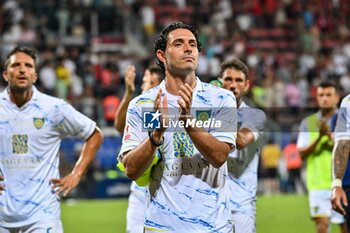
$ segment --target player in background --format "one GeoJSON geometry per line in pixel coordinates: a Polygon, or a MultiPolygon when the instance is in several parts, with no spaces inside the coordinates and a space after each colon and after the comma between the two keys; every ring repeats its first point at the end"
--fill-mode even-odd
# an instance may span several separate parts
{"type": "Polygon", "coordinates": [[[325,81],[319,84],[317,88],[317,102],[319,109],[317,112],[303,119],[300,126],[298,135],[297,146],[301,157],[306,163],[306,184],[308,191],[310,212],[312,220],[316,223],[316,233],[326,233],[329,229],[329,221],[339,224],[342,233],[347,232],[343,216],[332,210],[331,201],[331,182],[332,178],[331,172],[332,150],[334,145],[331,130],[335,123],[338,111],[337,106],[339,100],[339,96],[335,85],[329,82],[325,81]]]}
{"type": "Polygon", "coordinates": [[[232,232],[233,228],[230,220],[229,197],[226,160],[230,151],[235,149],[236,117],[232,112],[236,107],[235,97],[229,92],[202,82],[195,74],[201,45],[198,39],[198,31],[192,26],[181,23],[172,23],[161,32],[155,43],[155,52],[159,64],[165,72],[165,80],[158,87],[154,88],[131,101],[128,110],[123,143],[118,159],[124,164],[126,174],[132,179],[137,181],[150,166],[157,154],[161,156],[160,162],[153,166],[149,179],[149,188],[151,200],[145,214],[145,232],[187,232],[191,233],[204,232],[232,232]],[[215,117],[216,121],[222,123],[208,129],[200,128],[187,122],[200,122],[197,117],[209,120],[215,117]],[[170,122],[179,124],[170,126],[170,122]],[[145,111],[148,109],[155,109],[155,111],[145,111]],[[180,125],[180,121],[184,123],[182,128],[180,125]],[[152,131],[144,131],[144,127],[152,131]]]}
{"type": "Polygon", "coordinates": [[[4,65],[3,76],[8,85],[0,95],[0,174],[3,185],[1,189],[0,202],[0,233],[31,233],[52,232],[59,233],[63,232],[62,224],[60,218],[60,195],[67,196],[77,185],[93,160],[103,140],[102,133],[94,121],[81,114],[63,100],[45,94],[37,90],[34,85],[38,78],[36,70],[37,64],[37,55],[35,51],[29,48],[21,47],[16,47],[7,55],[4,65]],[[62,137],[75,136],[85,141],[81,154],[71,173],[64,177],[59,179],[59,149],[62,137]]]}
{"type": "MultiPolygon", "coordinates": [[[[145,187],[140,187],[133,181],[130,188],[130,194],[128,200],[127,219],[126,217],[127,225],[127,233],[142,233],[144,224],[144,214],[146,210],[147,195],[145,187]]],[[[132,66],[128,66],[125,76],[125,84],[126,90],[124,94],[123,98],[116,112],[114,125],[118,132],[119,132],[121,135],[125,127],[126,114],[128,106],[132,98],[135,91],[135,83],[134,85],[136,74],[135,67],[131,65],[132,66]]],[[[142,85],[141,87],[142,93],[160,84],[163,78],[162,72],[159,67],[155,66],[151,66],[145,70],[142,85]]]]}
{"type": "MultiPolygon", "coordinates": [[[[135,83],[136,71],[134,66],[130,64],[127,69],[125,76],[125,85],[126,89],[120,104],[116,112],[115,117],[114,126],[119,133],[122,134],[124,130],[125,126],[126,114],[128,106],[133,97],[135,90],[135,83]]],[[[146,69],[143,76],[141,89],[142,93],[160,84],[163,79],[163,74],[159,67],[155,65],[151,65],[148,69],[146,69]]]]}
{"type": "Polygon", "coordinates": [[[243,95],[248,91],[250,84],[248,77],[248,68],[244,63],[237,59],[222,62],[219,78],[222,84],[222,88],[229,90],[235,95],[238,108],[238,130],[236,144],[238,150],[230,153],[228,160],[229,180],[230,192],[231,196],[230,201],[233,223],[235,228],[235,232],[244,233],[251,233],[256,232],[256,195],[258,183],[257,178],[257,174],[262,134],[266,119],[265,113],[263,111],[249,107],[243,100],[243,95]]]}
{"type": "Polygon", "coordinates": [[[346,219],[347,229],[350,229],[350,219],[349,215],[350,211],[349,203],[350,193],[350,168],[349,164],[350,142],[350,94],[342,99],[338,116],[335,133],[335,145],[333,150],[332,167],[332,175],[333,179],[332,184],[332,205],[333,209],[339,212],[340,214],[345,215],[346,219]]]}

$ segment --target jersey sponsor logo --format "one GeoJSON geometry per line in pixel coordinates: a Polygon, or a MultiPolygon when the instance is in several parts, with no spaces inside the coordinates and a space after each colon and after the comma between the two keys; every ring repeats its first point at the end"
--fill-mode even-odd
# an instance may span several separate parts
{"type": "Polygon", "coordinates": [[[185,132],[174,132],[173,136],[174,156],[178,158],[187,157],[192,157],[194,154],[194,146],[191,139],[187,133],[185,132]]]}
{"type": "Polygon", "coordinates": [[[45,119],[43,118],[38,118],[34,117],[33,119],[33,123],[35,127],[35,128],[40,129],[44,126],[45,122],[45,119]]]}
{"type": "Polygon", "coordinates": [[[24,154],[28,153],[28,135],[25,134],[23,135],[16,134],[12,136],[12,153],[15,154],[24,154]]]}
{"type": "Polygon", "coordinates": [[[165,176],[172,177],[178,177],[182,175],[191,175],[200,176],[203,174],[203,170],[208,168],[210,166],[209,162],[204,159],[199,157],[194,156],[190,158],[182,158],[182,159],[170,162],[160,165],[162,169],[165,176]]]}

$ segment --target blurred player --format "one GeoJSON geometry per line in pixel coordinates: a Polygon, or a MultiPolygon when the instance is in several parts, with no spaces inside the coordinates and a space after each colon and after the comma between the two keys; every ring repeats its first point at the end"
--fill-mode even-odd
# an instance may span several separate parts
{"type": "Polygon", "coordinates": [[[257,179],[257,174],[259,158],[259,153],[261,145],[262,131],[264,127],[266,119],[265,113],[260,110],[251,108],[243,101],[243,94],[248,91],[250,83],[248,79],[248,67],[242,62],[236,59],[222,62],[219,79],[222,84],[222,88],[232,91],[236,98],[238,109],[238,130],[236,144],[238,150],[230,153],[228,161],[230,192],[231,196],[230,201],[233,223],[235,228],[235,232],[244,233],[251,233],[256,232],[256,203],[257,179]]]}
{"type": "Polygon", "coordinates": [[[344,222],[344,219],[341,215],[334,211],[332,211],[331,200],[331,158],[333,146],[334,145],[331,133],[332,125],[335,125],[335,121],[337,116],[337,105],[339,101],[339,97],[335,85],[329,82],[321,82],[317,89],[317,102],[319,109],[319,111],[303,119],[300,126],[297,144],[301,158],[306,162],[306,180],[309,197],[310,214],[316,225],[316,232],[320,233],[324,233],[328,232],[330,219],[333,223],[340,224],[342,233],[347,232],[344,222]]]}
{"type": "MultiPolygon", "coordinates": [[[[131,192],[128,199],[127,219],[127,233],[142,233],[144,224],[144,215],[146,208],[147,196],[145,187],[140,187],[133,181],[131,185],[131,192]]],[[[125,127],[126,112],[129,104],[133,96],[135,89],[134,81],[136,76],[135,67],[130,65],[127,69],[125,76],[125,82],[126,90],[124,94],[123,98],[116,112],[115,119],[115,127],[119,133],[122,133],[125,127]]],[[[143,93],[148,90],[160,84],[163,76],[160,69],[156,66],[150,66],[144,73],[143,82],[141,88],[143,93]]]]}
{"type": "Polygon", "coordinates": [[[333,150],[332,173],[333,178],[332,185],[332,203],[333,209],[337,211],[346,217],[347,228],[350,229],[350,209],[349,205],[350,191],[350,168],[349,164],[350,142],[350,95],[347,95],[342,101],[339,112],[336,126],[335,141],[335,145],[333,150]]]}
{"type": "Polygon", "coordinates": [[[0,168],[2,179],[4,185],[0,196],[0,233],[31,233],[52,232],[59,233],[63,232],[60,216],[60,195],[67,196],[77,185],[93,160],[97,151],[103,140],[103,135],[97,127],[95,122],[78,112],[63,100],[39,92],[33,85],[37,80],[38,76],[36,72],[37,56],[34,50],[22,47],[16,47],[8,55],[5,61],[3,76],[8,84],[7,88],[0,94],[0,168]],[[59,178],[59,150],[61,137],[76,136],[85,141],[81,154],[71,173],[63,178],[59,178]]]}
{"type": "Polygon", "coordinates": [[[233,228],[230,220],[229,199],[229,192],[226,178],[228,174],[226,163],[228,153],[234,149],[235,142],[236,116],[230,111],[236,107],[235,99],[232,93],[202,82],[195,76],[198,60],[198,56],[201,46],[198,40],[198,34],[194,27],[181,23],[172,23],[160,33],[155,43],[155,51],[159,64],[165,71],[165,80],[158,87],[154,88],[131,101],[128,110],[123,143],[118,159],[123,163],[128,176],[134,180],[139,179],[150,166],[156,157],[160,155],[160,162],[153,166],[149,179],[149,188],[151,199],[145,218],[145,232],[219,232],[224,233],[232,232],[233,228]],[[188,124],[188,122],[198,122],[195,117],[209,120],[213,116],[222,123],[222,128],[211,128],[210,133],[204,129],[188,124]],[[176,126],[170,126],[170,122],[177,123],[184,122],[184,127],[176,126]],[[147,133],[142,128],[153,129],[147,133]],[[154,112],[148,111],[150,107],[154,112]],[[167,113],[173,113],[172,117],[167,113]]]}

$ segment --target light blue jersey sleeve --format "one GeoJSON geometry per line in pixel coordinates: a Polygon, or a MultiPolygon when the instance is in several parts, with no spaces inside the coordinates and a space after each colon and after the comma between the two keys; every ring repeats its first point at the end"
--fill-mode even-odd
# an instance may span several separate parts
{"type": "Polygon", "coordinates": [[[209,132],[216,138],[220,141],[228,143],[232,145],[232,149],[236,148],[237,126],[237,106],[235,97],[229,92],[224,92],[217,96],[217,103],[219,103],[220,99],[224,99],[223,100],[220,107],[214,107],[213,118],[216,121],[221,122],[221,127],[213,127],[209,132]]]}
{"type": "Polygon", "coordinates": [[[91,136],[94,131],[96,127],[96,123],[81,113],[76,110],[69,104],[62,100],[60,103],[55,106],[55,110],[54,112],[53,119],[57,125],[62,137],[71,136],[77,137],[86,140],[91,136]]]}

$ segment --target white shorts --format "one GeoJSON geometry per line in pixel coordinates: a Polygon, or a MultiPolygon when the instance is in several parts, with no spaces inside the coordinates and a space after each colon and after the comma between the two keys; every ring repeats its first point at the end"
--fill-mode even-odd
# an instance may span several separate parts
{"type": "Polygon", "coordinates": [[[256,221],[255,216],[244,214],[237,212],[232,212],[232,221],[234,228],[234,233],[256,233],[256,221]]]}
{"type": "Polygon", "coordinates": [[[10,228],[5,228],[0,226],[0,233],[63,233],[62,221],[58,220],[41,220],[41,221],[30,224],[22,227],[10,228]]]}
{"type": "Polygon", "coordinates": [[[340,214],[333,210],[332,211],[331,200],[331,191],[329,190],[314,190],[309,192],[309,197],[310,213],[312,218],[316,218],[323,217],[330,218],[331,223],[340,224],[345,222],[345,217],[340,214]]]}
{"type": "Polygon", "coordinates": [[[127,233],[143,233],[144,227],[144,217],[146,209],[147,204],[147,196],[146,191],[142,191],[137,189],[131,192],[129,196],[128,202],[127,215],[127,233]]]}

